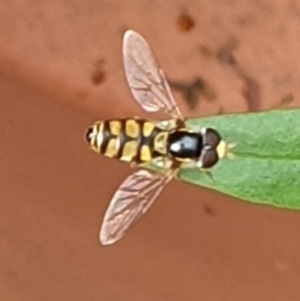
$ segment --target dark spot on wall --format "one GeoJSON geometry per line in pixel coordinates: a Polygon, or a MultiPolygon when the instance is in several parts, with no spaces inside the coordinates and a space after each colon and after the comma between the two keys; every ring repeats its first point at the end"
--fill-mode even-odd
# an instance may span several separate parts
{"type": "Polygon", "coordinates": [[[243,78],[245,84],[244,88],[242,92],[244,97],[245,97],[249,111],[258,111],[260,110],[261,98],[261,88],[259,83],[253,78],[249,76],[245,75],[241,77],[243,78]]]}
{"type": "Polygon", "coordinates": [[[169,81],[170,85],[173,89],[178,91],[182,94],[184,99],[187,103],[190,109],[193,110],[198,106],[200,99],[201,95],[202,96],[207,100],[212,101],[216,99],[216,94],[212,88],[208,83],[207,81],[200,77],[196,77],[189,82],[185,81],[169,81]]]}
{"type": "Polygon", "coordinates": [[[195,25],[195,22],[191,15],[185,11],[184,11],[179,14],[179,15],[176,22],[177,28],[182,32],[189,32],[194,29],[195,25]]]}
{"type": "Polygon", "coordinates": [[[248,74],[248,73],[237,60],[235,56],[234,57],[234,52],[238,45],[237,40],[233,38],[228,41],[225,45],[221,46],[219,50],[216,55],[218,60],[222,63],[230,67],[233,72],[234,72],[236,76],[242,79],[244,83],[244,87],[242,91],[242,95],[243,95],[246,101],[247,105],[249,111],[259,111],[261,107],[261,87],[259,83],[255,78],[248,74]]]}
{"type": "Polygon", "coordinates": [[[213,217],[216,216],[216,213],[214,209],[208,205],[207,204],[203,206],[204,212],[208,215],[213,217]]]}
{"type": "Polygon", "coordinates": [[[282,96],[279,101],[272,106],[272,109],[277,109],[289,106],[294,100],[294,95],[291,93],[288,94],[283,96],[282,96]]]}
{"type": "Polygon", "coordinates": [[[92,83],[97,86],[101,85],[106,79],[106,73],[104,67],[104,60],[102,59],[99,60],[94,63],[94,64],[91,77],[92,83]]]}
{"type": "Polygon", "coordinates": [[[202,44],[199,48],[199,50],[202,56],[208,59],[213,57],[214,55],[214,54],[207,46],[203,45],[202,44]]]}
{"type": "Polygon", "coordinates": [[[217,52],[217,58],[224,64],[228,65],[232,67],[237,65],[237,61],[233,53],[237,46],[237,41],[235,38],[231,38],[226,44],[221,46],[219,50],[217,52]]]}

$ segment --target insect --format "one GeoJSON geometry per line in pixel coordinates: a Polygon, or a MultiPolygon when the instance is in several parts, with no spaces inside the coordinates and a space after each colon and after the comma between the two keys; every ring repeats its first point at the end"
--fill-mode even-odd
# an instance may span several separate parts
{"type": "Polygon", "coordinates": [[[204,127],[196,131],[187,128],[181,112],[175,102],[164,74],[145,39],[139,34],[129,29],[125,34],[123,40],[123,57],[126,77],[133,96],[143,109],[148,112],[163,111],[169,115],[169,120],[157,121],[135,117],[136,118],[100,120],[86,130],[85,138],[92,150],[105,156],[129,163],[132,167],[141,166],[145,163],[150,162],[163,170],[163,173],[154,173],[141,169],[128,176],[115,193],[105,213],[100,232],[100,242],[104,245],[112,244],[121,239],[129,228],[138,221],[140,217],[147,212],[164,188],[176,175],[180,168],[198,168],[206,172],[217,163],[219,159],[232,156],[229,150],[233,145],[224,141],[216,130],[204,127]]]}

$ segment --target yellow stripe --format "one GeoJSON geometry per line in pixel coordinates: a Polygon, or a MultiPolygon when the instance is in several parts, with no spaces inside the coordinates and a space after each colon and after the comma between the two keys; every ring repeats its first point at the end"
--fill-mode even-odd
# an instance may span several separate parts
{"type": "Polygon", "coordinates": [[[104,123],[102,122],[97,125],[97,127],[98,127],[96,131],[97,134],[96,139],[96,148],[97,146],[98,150],[100,150],[102,142],[103,142],[103,133],[104,123]]]}
{"type": "Polygon", "coordinates": [[[116,156],[118,152],[119,146],[119,140],[117,139],[110,139],[110,141],[109,141],[105,151],[105,156],[112,158],[116,156]]]}
{"type": "Polygon", "coordinates": [[[150,161],[152,159],[151,152],[149,146],[145,145],[143,145],[141,149],[140,158],[141,161],[146,162],[150,161]]]}
{"type": "Polygon", "coordinates": [[[127,136],[131,138],[138,138],[140,130],[140,126],[139,125],[135,120],[131,119],[130,119],[126,121],[125,130],[127,136]]]}
{"type": "Polygon", "coordinates": [[[128,141],[130,142],[126,142],[123,148],[122,154],[120,160],[128,162],[131,162],[136,155],[137,155],[138,149],[138,145],[137,141],[128,141]]]}
{"type": "Polygon", "coordinates": [[[145,137],[149,137],[152,133],[154,129],[155,125],[153,123],[146,121],[145,123],[144,121],[143,128],[143,136],[145,137]]]}
{"type": "Polygon", "coordinates": [[[109,124],[110,133],[115,136],[119,136],[119,135],[121,131],[121,122],[119,121],[110,121],[109,124]]]}

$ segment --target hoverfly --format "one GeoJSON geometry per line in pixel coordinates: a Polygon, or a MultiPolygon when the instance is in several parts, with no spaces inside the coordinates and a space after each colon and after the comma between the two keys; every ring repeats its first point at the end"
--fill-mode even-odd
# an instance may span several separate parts
{"type": "Polygon", "coordinates": [[[128,176],[115,193],[109,205],[104,217],[100,232],[100,240],[103,245],[113,244],[124,236],[125,232],[145,214],[168,183],[175,177],[179,168],[195,167],[205,171],[213,166],[223,157],[230,157],[229,149],[233,146],[222,140],[220,134],[212,128],[201,128],[197,131],[186,128],[183,116],[175,102],[164,74],[145,39],[139,34],[129,29],[125,34],[123,40],[123,56],[125,71],[128,83],[134,98],[146,112],[165,111],[172,119],[161,121],[154,121],[137,117],[133,118],[100,120],[86,130],[85,138],[92,150],[105,156],[129,163],[133,166],[140,166],[145,163],[150,162],[165,171],[161,174],[140,170],[128,176]]]}

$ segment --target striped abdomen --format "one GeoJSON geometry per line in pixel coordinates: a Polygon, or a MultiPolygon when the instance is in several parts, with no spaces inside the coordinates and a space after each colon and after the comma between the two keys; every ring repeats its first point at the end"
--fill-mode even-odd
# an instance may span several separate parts
{"type": "Polygon", "coordinates": [[[122,161],[129,162],[140,163],[147,162],[155,158],[166,154],[166,142],[168,135],[168,133],[155,126],[155,124],[147,120],[139,119],[122,119],[118,120],[109,120],[99,121],[89,128],[86,134],[86,139],[93,150],[108,157],[118,159],[122,161]]]}

